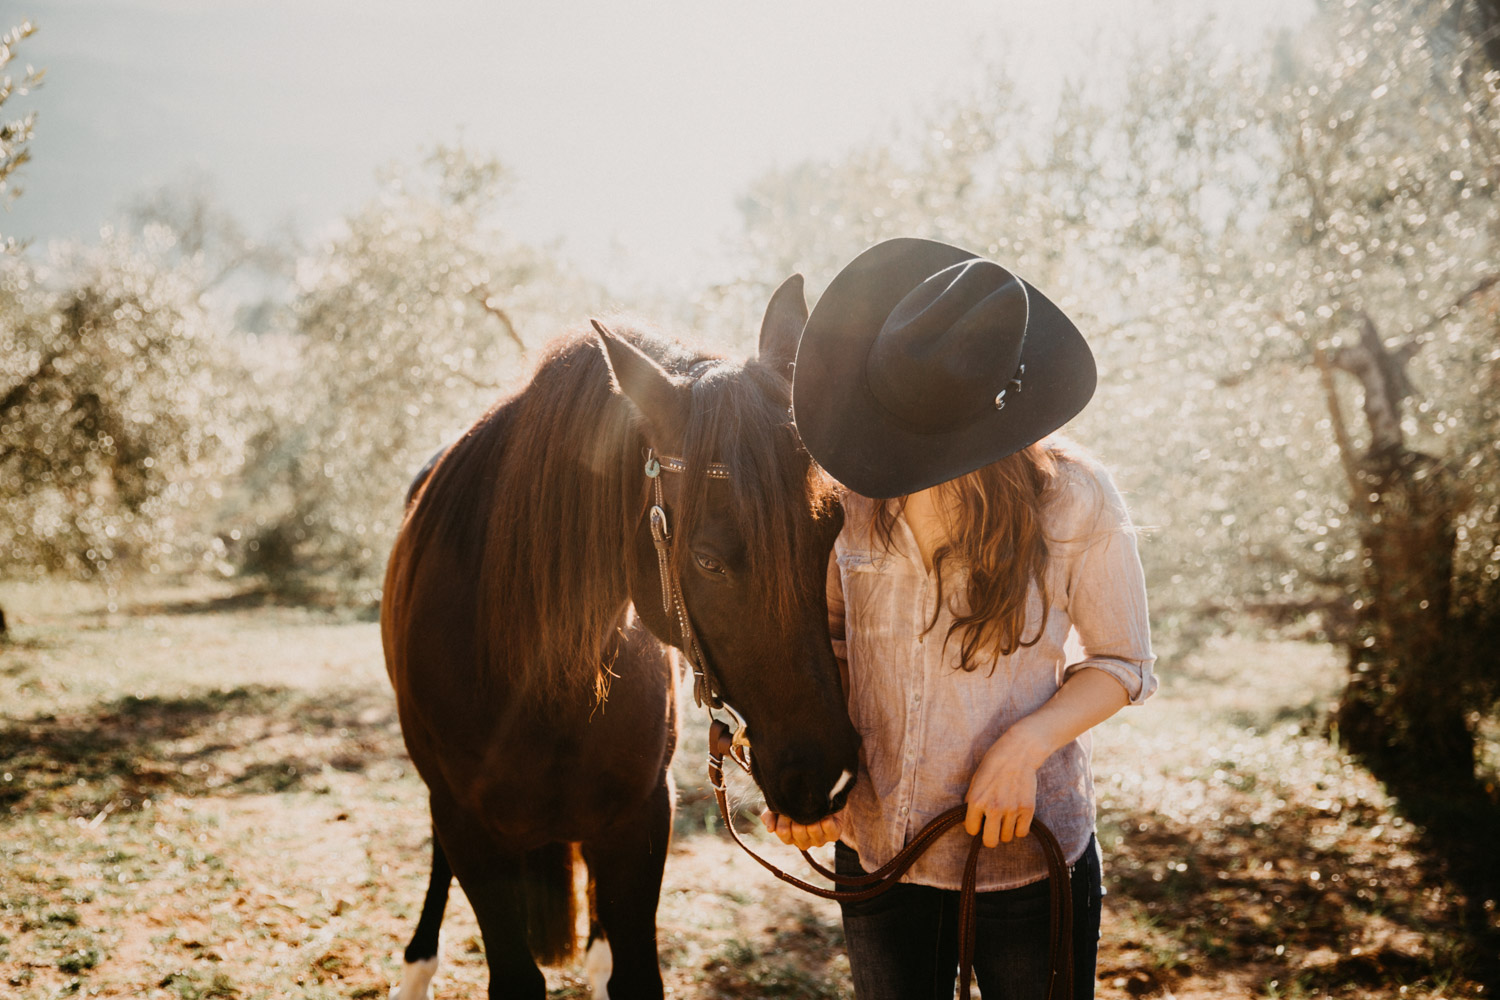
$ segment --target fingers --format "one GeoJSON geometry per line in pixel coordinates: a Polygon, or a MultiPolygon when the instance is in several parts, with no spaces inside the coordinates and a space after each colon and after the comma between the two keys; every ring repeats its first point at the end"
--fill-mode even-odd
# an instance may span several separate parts
{"type": "Polygon", "coordinates": [[[983,834],[984,847],[991,848],[997,847],[1002,838],[1005,822],[1005,813],[993,811],[986,813],[983,834]]]}
{"type": "Polygon", "coordinates": [[[814,823],[806,825],[794,822],[784,815],[779,815],[768,809],[761,814],[762,823],[769,832],[773,833],[785,844],[807,850],[838,840],[842,830],[841,814],[833,814],[814,823]]]}
{"type": "Polygon", "coordinates": [[[982,841],[985,847],[994,848],[1003,843],[1026,837],[1029,833],[1034,813],[1033,809],[985,810],[971,803],[965,826],[972,835],[979,835],[982,822],[982,841]]]}
{"type": "Polygon", "coordinates": [[[965,830],[971,837],[980,835],[986,816],[986,811],[982,805],[974,802],[968,803],[965,824],[965,830]]]}

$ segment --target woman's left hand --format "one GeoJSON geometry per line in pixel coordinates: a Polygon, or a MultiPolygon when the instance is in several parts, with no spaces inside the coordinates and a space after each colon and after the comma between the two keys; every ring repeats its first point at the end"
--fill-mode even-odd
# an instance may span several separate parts
{"type": "Polygon", "coordinates": [[[983,845],[991,848],[1028,835],[1035,808],[1037,783],[1036,772],[1038,765],[1029,763],[1028,756],[1015,742],[1002,737],[985,754],[973,776],[965,799],[968,806],[964,829],[972,836],[983,835],[983,845]]]}

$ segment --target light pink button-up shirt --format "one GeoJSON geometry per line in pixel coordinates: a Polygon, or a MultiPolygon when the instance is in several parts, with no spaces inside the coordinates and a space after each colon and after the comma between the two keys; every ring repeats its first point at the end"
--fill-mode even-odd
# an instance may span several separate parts
{"type": "MultiPolygon", "coordinates": [[[[1105,470],[1079,460],[1063,460],[1057,487],[1042,510],[1049,552],[1045,587],[1052,608],[1041,640],[1004,658],[992,654],[969,673],[959,669],[959,638],[943,643],[955,611],[966,611],[966,569],[951,564],[944,569],[945,606],[928,634],[937,589],[904,518],[898,519],[889,552],[870,533],[877,503],[860,497],[846,498],[846,521],[830,561],[828,597],[836,653],[848,659],[850,717],[863,738],[860,774],[846,806],[843,840],[857,849],[866,871],[885,863],[934,817],[963,802],[971,778],[985,752],[1012,724],[1041,707],[1075,670],[1100,668],[1120,682],[1136,705],[1156,691],[1143,576],[1129,514],[1105,470]]],[[[1095,812],[1088,733],[1049,756],[1037,773],[1036,815],[1055,833],[1070,863],[1082,856],[1093,832],[1095,812]]],[[[1032,837],[981,852],[977,886],[984,891],[1020,886],[1046,877],[1045,859],[1032,837]]],[[[942,888],[959,889],[970,837],[960,827],[948,832],[912,867],[903,880],[942,888]]],[[[1035,636],[1042,609],[1041,594],[1032,584],[1025,637],[1035,636]]]]}

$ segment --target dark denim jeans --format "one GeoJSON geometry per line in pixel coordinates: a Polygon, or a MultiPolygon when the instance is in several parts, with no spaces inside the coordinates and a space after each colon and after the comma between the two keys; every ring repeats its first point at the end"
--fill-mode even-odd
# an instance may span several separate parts
{"type": "MultiPolygon", "coordinates": [[[[859,903],[841,905],[856,1000],[954,1000],[957,973],[959,892],[901,882],[881,895],[859,903]]],[[[1050,972],[1048,880],[1018,888],[977,894],[975,976],[984,1000],[1044,1000],[1050,972]]],[[[1073,905],[1074,1000],[1093,1000],[1102,893],[1098,848],[1093,840],[1074,867],[1071,882],[1073,905]]],[[[836,870],[842,874],[861,874],[857,853],[840,842],[835,849],[836,870]]]]}

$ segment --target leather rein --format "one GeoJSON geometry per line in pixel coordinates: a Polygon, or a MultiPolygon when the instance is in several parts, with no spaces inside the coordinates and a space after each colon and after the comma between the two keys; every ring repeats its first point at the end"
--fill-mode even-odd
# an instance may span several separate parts
{"type": "MultiPolygon", "coordinates": [[[[805,850],[800,851],[812,870],[845,889],[828,889],[800,880],[759,855],[742,839],[733,822],[723,770],[726,754],[753,778],[746,724],[722,699],[690,620],[672,557],[672,535],[664,499],[661,471],[687,473],[687,465],[681,459],[659,456],[648,447],[644,472],[651,482],[652,502],[647,514],[658,559],[663,608],[682,638],[680,647],[694,672],[694,701],[710,711],[708,776],[724,826],[741,849],[776,878],[821,898],[850,903],[870,899],[892,888],[939,836],[965,821],[968,807],[959,804],[931,821],[892,859],[873,872],[860,875],[839,874],[821,865],[805,850]],[[713,715],[713,709],[724,709],[740,723],[735,729],[713,715]]],[[[1031,829],[1047,860],[1050,895],[1050,973],[1047,1000],[1064,1000],[1072,996],[1072,900],[1069,865],[1055,836],[1039,818],[1032,818],[1031,829]]],[[[961,1000],[970,1000],[976,927],[976,880],[981,837],[971,838],[959,897],[959,975],[961,1000]]],[[[710,478],[729,479],[727,466],[711,463],[704,472],[710,478]]]]}

